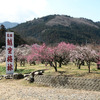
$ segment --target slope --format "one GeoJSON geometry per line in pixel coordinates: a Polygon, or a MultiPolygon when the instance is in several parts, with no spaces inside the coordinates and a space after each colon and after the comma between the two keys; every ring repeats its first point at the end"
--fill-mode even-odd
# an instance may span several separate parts
{"type": "Polygon", "coordinates": [[[100,24],[92,21],[93,20],[91,20],[84,18],[75,18],[65,15],[51,15],[47,16],[40,18],[35,19],[24,23],[20,24],[17,26],[11,29],[16,32],[22,36],[24,38],[32,37],[41,42],[45,42],[47,44],[51,44],[58,43],[62,41],[68,42],[76,44],[94,43],[100,44],[100,24]]]}

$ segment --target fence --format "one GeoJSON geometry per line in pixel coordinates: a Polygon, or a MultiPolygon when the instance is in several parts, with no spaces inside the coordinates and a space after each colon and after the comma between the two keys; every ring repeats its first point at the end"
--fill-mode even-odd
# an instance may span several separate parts
{"type": "Polygon", "coordinates": [[[95,91],[100,91],[100,79],[90,79],[82,78],[74,77],[60,76],[54,76],[40,75],[39,76],[37,75],[35,76],[34,77],[34,83],[45,85],[54,87],[58,88],[62,88],[75,89],[92,90],[95,91]]]}

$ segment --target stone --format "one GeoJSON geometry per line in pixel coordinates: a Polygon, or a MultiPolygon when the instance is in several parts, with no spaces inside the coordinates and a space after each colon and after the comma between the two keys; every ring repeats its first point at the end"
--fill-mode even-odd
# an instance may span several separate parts
{"type": "Polygon", "coordinates": [[[27,77],[31,74],[24,74],[24,77],[27,77]]]}
{"type": "Polygon", "coordinates": [[[32,72],[31,71],[30,76],[34,77],[34,73],[36,72],[32,72]]]}
{"type": "Polygon", "coordinates": [[[13,79],[23,79],[24,77],[24,75],[20,73],[14,73],[13,75],[13,79]]]}
{"type": "Polygon", "coordinates": [[[30,78],[26,77],[23,79],[27,80],[30,78]]]}
{"type": "Polygon", "coordinates": [[[9,75],[3,75],[4,78],[8,79],[12,79],[13,77],[14,76],[7,74],[9,75]]]}
{"type": "Polygon", "coordinates": [[[30,83],[34,82],[34,77],[30,76],[29,81],[30,83]]]}
{"type": "Polygon", "coordinates": [[[31,72],[30,75],[34,77],[34,75],[43,75],[44,71],[42,70],[38,70],[34,72],[31,72]]]}
{"type": "Polygon", "coordinates": [[[39,75],[39,72],[34,72],[34,75],[39,75]]]}
{"type": "Polygon", "coordinates": [[[39,75],[43,75],[43,72],[41,71],[37,74],[39,75]]]}
{"type": "Polygon", "coordinates": [[[41,71],[38,71],[34,72],[34,75],[43,75],[43,72],[41,71]]]}
{"type": "Polygon", "coordinates": [[[30,82],[28,83],[30,83],[34,82],[34,77],[32,76],[27,77],[23,78],[28,81],[30,82]]]}

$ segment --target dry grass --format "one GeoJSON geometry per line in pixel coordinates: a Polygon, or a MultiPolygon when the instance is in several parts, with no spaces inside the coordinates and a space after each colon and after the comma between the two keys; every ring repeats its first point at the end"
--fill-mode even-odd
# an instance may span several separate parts
{"type": "MultiPolygon", "coordinates": [[[[43,74],[48,75],[65,75],[73,77],[79,77],[94,78],[100,78],[100,70],[97,70],[96,68],[96,64],[94,63],[91,64],[91,73],[88,73],[88,69],[87,65],[83,66],[81,66],[81,69],[78,69],[73,63],[69,63],[69,64],[65,66],[64,64],[62,67],[63,68],[59,68],[58,66],[58,72],[55,72],[53,67],[48,66],[50,65],[46,66],[44,64],[40,64],[29,66],[31,65],[27,64],[24,66],[20,66],[18,63],[18,71],[16,72],[23,73],[27,73],[38,70],[45,70],[45,73],[43,74]]],[[[2,67],[5,67],[7,65],[4,63],[0,63],[1,68],[2,67]]]]}

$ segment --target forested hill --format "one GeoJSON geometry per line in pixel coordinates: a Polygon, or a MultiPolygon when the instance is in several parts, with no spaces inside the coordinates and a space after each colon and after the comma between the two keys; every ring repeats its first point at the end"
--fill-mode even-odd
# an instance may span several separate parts
{"type": "MultiPolygon", "coordinates": [[[[7,30],[6,29],[4,25],[1,25],[0,28],[0,48],[3,46],[5,46],[5,34],[7,30]]],[[[16,33],[14,33],[14,46],[17,47],[19,45],[23,44],[27,44],[27,43],[24,39],[20,37],[21,36],[16,33]]]]}
{"type": "MultiPolygon", "coordinates": [[[[100,22],[94,22],[91,20],[84,18],[75,18],[65,15],[50,15],[48,16],[47,16],[40,18],[35,19],[24,23],[20,24],[17,26],[11,29],[12,30],[16,32],[22,36],[22,37],[27,39],[28,40],[32,40],[32,38],[36,39],[37,41],[44,42],[48,44],[57,43],[63,41],[72,43],[77,44],[93,43],[97,43],[100,44],[100,22]]],[[[32,43],[32,42],[33,41],[29,42],[32,43]]]]}

